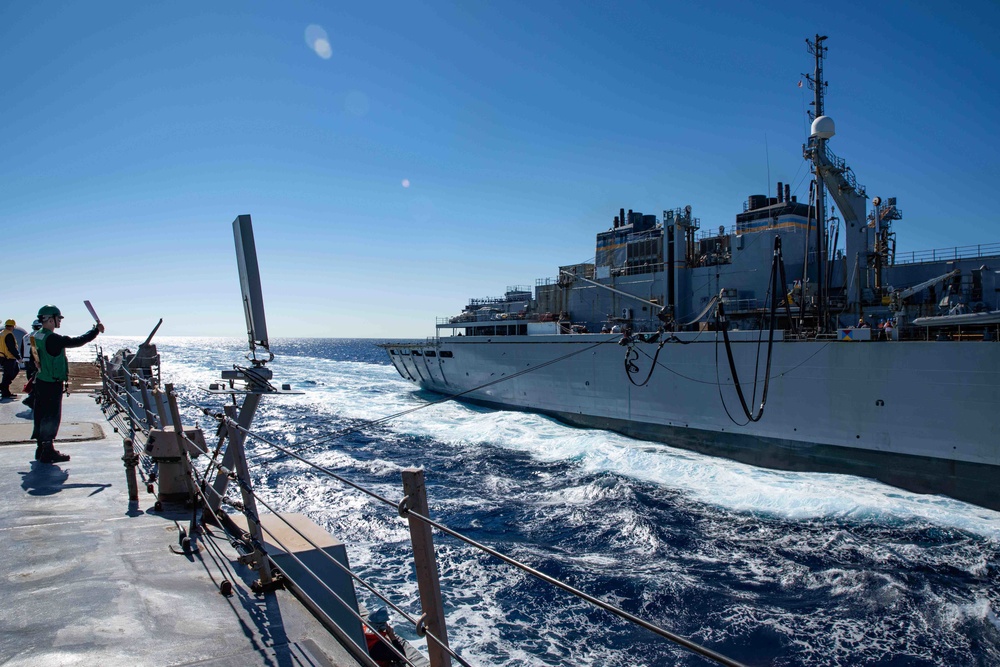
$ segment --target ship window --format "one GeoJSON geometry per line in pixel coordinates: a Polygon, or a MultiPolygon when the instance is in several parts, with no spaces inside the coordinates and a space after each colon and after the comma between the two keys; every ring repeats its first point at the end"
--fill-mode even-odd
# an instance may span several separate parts
{"type": "Polygon", "coordinates": [[[436,357],[437,355],[438,354],[434,351],[427,351],[425,354],[426,357],[436,357]]]}
{"type": "Polygon", "coordinates": [[[393,355],[397,355],[398,353],[396,349],[390,349],[390,354],[393,355]]]}
{"type": "Polygon", "coordinates": [[[419,350],[413,350],[412,353],[413,356],[422,356],[422,352],[419,350]]]}
{"type": "Polygon", "coordinates": [[[452,358],[454,354],[450,351],[442,350],[440,354],[441,358],[452,358]]]}

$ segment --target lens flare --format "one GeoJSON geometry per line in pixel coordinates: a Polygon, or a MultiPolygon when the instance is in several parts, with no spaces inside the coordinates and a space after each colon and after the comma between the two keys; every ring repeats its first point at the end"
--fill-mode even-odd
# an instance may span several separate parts
{"type": "Polygon", "coordinates": [[[324,59],[329,59],[332,54],[331,44],[325,39],[319,39],[315,42],[314,49],[319,56],[324,59]]]}
{"type": "Polygon", "coordinates": [[[320,25],[312,24],[305,29],[305,40],[308,46],[318,55],[324,59],[329,59],[332,54],[332,49],[326,32],[320,25]]]}

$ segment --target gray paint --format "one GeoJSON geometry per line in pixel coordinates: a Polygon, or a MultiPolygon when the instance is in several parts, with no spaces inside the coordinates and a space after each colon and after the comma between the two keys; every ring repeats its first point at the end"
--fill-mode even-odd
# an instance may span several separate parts
{"type": "MultiPolygon", "coordinates": [[[[417,383],[423,388],[491,406],[550,414],[572,424],[603,428],[768,467],[798,470],[837,471],[871,477],[913,490],[930,490],[1000,509],[994,478],[1000,471],[1000,445],[993,435],[1000,430],[1000,411],[995,410],[1000,389],[1000,346],[992,343],[776,341],[769,394],[762,420],[744,424],[722,344],[714,332],[677,334],[690,344],[665,344],[648,386],[630,385],[623,368],[625,350],[617,344],[619,336],[601,334],[445,338],[420,345],[385,345],[390,350],[415,349],[452,350],[453,358],[437,359],[446,376],[434,374],[417,383]]],[[[750,393],[758,346],[756,332],[733,332],[734,353],[745,392],[750,393]]],[[[389,355],[403,377],[414,377],[414,355],[389,355]]],[[[641,372],[636,380],[644,378],[656,345],[639,344],[641,372]]]]}

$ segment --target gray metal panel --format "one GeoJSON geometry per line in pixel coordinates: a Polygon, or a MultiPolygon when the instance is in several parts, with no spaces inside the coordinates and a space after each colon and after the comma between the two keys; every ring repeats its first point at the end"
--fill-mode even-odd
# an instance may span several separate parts
{"type": "MultiPolygon", "coordinates": [[[[426,380],[418,381],[423,388],[493,406],[551,414],[571,423],[614,430],[719,455],[713,439],[731,441],[735,451],[720,455],[761,465],[790,469],[833,470],[839,462],[843,473],[868,475],[902,487],[923,491],[931,489],[994,509],[1000,508],[995,478],[1000,468],[1000,449],[993,434],[1000,430],[995,398],[1000,390],[1000,345],[993,343],[947,342],[776,342],[766,414],[758,423],[733,424],[725,409],[739,408],[727,367],[719,368],[714,335],[684,331],[676,336],[693,344],[664,346],[647,387],[633,388],[622,369],[622,348],[615,343],[590,347],[614,337],[595,335],[555,335],[443,338],[434,344],[455,353],[448,361],[449,386],[426,380]],[[859,473],[857,461],[880,461],[859,473]],[[508,382],[494,382],[505,374],[516,376],[508,382]],[[807,452],[825,451],[819,459],[807,452]],[[891,460],[895,467],[879,470],[891,460]],[[782,466],[779,453],[789,458],[782,466]]],[[[751,386],[757,361],[757,331],[731,332],[734,358],[744,387],[751,386]]],[[[640,344],[646,364],[652,359],[653,344],[640,344]]]]}
{"type": "Polygon", "coordinates": [[[251,347],[259,346],[269,349],[259,270],[250,214],[237,216],[233,225],[242,299],[251,347]]]}
{"type": "MultiPolygon", "coordinates": [[[[345,545],[303,515],[295,513],[261,514],[261,521],[265,529],[264,542],[267,553],[285,575],[307,598],[302,600],[305,605],[328,616],[339,630],[359,647],[367,647],[359,618],[359,609],[353,580],[346,572],[350,567],[345,545]],[[329,561],[331,557],[341,564],[343,570],[329,561]]],[[[236,517],[238,525],[245,526],[242,516],[236,517]]]]}

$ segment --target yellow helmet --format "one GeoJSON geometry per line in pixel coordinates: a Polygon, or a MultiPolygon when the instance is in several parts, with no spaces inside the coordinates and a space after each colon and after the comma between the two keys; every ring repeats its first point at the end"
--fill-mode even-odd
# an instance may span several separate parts
{"type": "Polygon", "coordinates": [[[16,324],[15,320],[11,319],[7,319],[5,323],[5,326],[10,327],[16,326],[16,324]]]}

